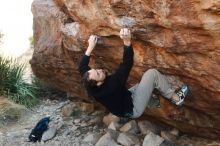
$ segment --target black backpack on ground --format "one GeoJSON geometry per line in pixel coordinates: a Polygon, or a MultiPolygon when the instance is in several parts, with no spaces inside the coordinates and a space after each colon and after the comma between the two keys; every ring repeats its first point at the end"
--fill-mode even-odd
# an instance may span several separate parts
{"type": "Polygon", "coordinates": [[[50,121],[50,118],[48,117],[44,117],[46,118],[41,119],[36,125],[34,129],[33,128],[29,136],[29,140],[30,142],[34,142],[41,141],[42,136],[44,132],[48,129],[48,125],[50,121]]]}

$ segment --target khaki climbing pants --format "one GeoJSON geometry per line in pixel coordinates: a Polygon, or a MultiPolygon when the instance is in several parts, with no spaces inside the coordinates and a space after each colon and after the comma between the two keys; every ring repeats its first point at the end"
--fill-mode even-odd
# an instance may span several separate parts
{"type": "Polygon", "coordinates": [[[137,84],[129,89],[129,90],[132,94],[133,104],[134,105],[133,112],[130,116],[132,117],[130,118],[136,118],[141,116],[146,108],[151,97],[152,91],[153,93],[154,88],[158,89],[163,96],[168,99],[170,99],[172,96],[174,92],[166,77],[167,76],[162,75],[160,72],[155,69],[149,69],[149,70],[145,72],[141,79],[140,83],[137,84]]]}

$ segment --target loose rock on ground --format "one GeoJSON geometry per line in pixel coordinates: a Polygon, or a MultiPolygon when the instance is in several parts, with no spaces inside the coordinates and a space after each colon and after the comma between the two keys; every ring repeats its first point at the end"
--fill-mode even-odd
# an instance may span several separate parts
{"type": "Polygon", "coordinates": [[[0,129],[0,146],[52,146],[109,146],[134,146],[132,145],[141,146],[172,146],[201,146],[209,144],[220,144],[216,141],[211,141],[197,138],[193,139],[186,135],[180,135],[178,129],[167,129],[152,123],[149,121],[137,119],[133,120],[129,119],[119,118],[111,114],[105,113],[105,111],[94,109],[94,107],[87,103],[74,103],[68,100],[63,101],[55,100],[48,100],[43,101],[34,111],[29,111],[17,124],[6,126],[0,129]],[[30,134],[31,130],[39,120],[46,116],[50,116],[51,121],[49,124],[49,129],[43,134],[41,142],[34,143],[28,142],[28,135],[30,134]],[[77,104],[85,106],[82,108],[78,108],[77,104]]]}

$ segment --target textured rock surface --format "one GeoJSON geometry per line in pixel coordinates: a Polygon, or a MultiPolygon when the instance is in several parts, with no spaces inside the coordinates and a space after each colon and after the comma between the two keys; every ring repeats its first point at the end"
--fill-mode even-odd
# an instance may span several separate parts
{"type": "Polygon", "coordinates": [[[133,45],[135,49],[135,63],[129,78],[128,85],[129,86],[140,80],[142,73],[150,68],[157,68],[158,70],[171,77],[172,81],[176,80],[178,85],[184,82],[189,84],[191,91],[190,95],[186,100],[186,105],[182,108],[178,108],[163,99],[161,102],[161,108],[148,110],[143,117],[150,116],[156,119],[178,128],[182,131],[207,137],[214,138],[220,138],[220,73],[220,39],[220,0],[180,0],[176,1],[170,0],[150,0],[146,1],[140,0],[99,0],[95,1],[89,0],[35,0],[32,6],[32,10],[34,17],[34,27],[35,51],[31,63],[34,73],[39,77],[74,96],[86,97],[86,93],[80,82],[80,77],[77,70],[77,66],[80,56],[84,53],[87,43],[88,36],[92,33],[101,36],[103,39],[96,48],[92,57],[91,67],[105,67],[111,71],[115,69],[118,65],[122,56],[122,43],[118,36],[118,32],[120,28],[125,26],[132,29],[133,37],[133,45]]]}

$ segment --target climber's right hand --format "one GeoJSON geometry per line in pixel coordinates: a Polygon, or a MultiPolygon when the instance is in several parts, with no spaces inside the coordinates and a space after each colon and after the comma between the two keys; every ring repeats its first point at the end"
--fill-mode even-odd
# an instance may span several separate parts
{"type": "Polygon", "coordinates": [[[130,29],[126,28],[122,28],[120,31],[120,35],[119,33],[121,39],[123,40],[124,44],[124,45],[129,46],[131,45],[131,33],[130,29]]]}

